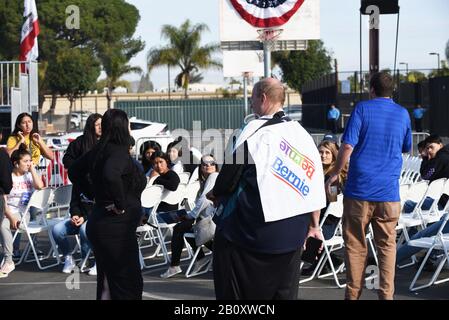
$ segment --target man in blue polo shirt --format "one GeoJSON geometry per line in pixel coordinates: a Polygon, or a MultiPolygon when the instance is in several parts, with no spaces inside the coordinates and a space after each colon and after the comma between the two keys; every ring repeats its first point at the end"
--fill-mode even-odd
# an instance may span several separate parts
{"type": "Polygon", "coordinates": [[[422,108],[422,106],[418,104],[416,108],[413,110],[413,114],[415,125],[415,131],[418,132],[422,132],[422,121],[424,114],[426,111],[426,109],[422,108]]]}
{"type": "Polygon", "coordinates": [[[331,132],[335,134],[338,133],[338,120],[340,117],[340,113],[339,109],[334,105],[336,104],[332,104],[327,114],[328,125],[328,129],[332,131],[331,132]]]}
{"type": "Polygon", "coordinates": [[[350,159],[349,172],[344,194],[343,233],[346,249],[345,258],[347,270],[347,283],[345,299],[359,299],[364,283],[365,270],[368,252],[366,240],[366,231],[370,222],[373,228],[379,264],[379,286],[378,295],[379,299],[393,299],[394,291],[395,264],[396,254],[396,227],[400,212],[399,179],[402,163],[402,153],[411,151],[411,127],[410,118],[406,109],[392,101],[391,97],[393,92],[394,82],[392,78],[388,73],[381,72],[373,75],[370,81],[370,88],[371,100],[361,102],[354,108],[342,139],[342,145],[339,152],[335,168],[326,184],[326,190],[336,180],[345,163],[350,159]]]}

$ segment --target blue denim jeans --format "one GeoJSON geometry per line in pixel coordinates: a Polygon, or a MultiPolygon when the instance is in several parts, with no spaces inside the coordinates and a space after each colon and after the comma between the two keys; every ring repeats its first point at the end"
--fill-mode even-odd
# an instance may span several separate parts
{"type": "Polygon", "coordinates": [[[81,254],[82,258],[86,257],[91,245],[87,237],[86,230],[86,221],[79,227],[74,226],[70,218],[60,222],[53,227],[52,232],[53,237],[55,241],[58,246],[59,251],[65,256],[70,253],[70,245],[67,236],[79,234],[80,235],[81,249],[81,254]]]}
{"type": "MultiPolygon", "coordinates": [[[[418,252],[422,250],[422,248],[410,246],[405,244],[397,250],[397,254],[396,259],[398,264],[404,260],[409,259],[418,252]]],[[[439,221],[416,233],[410,238],[411,240],[418,239],[424,237],[430,237],[436,235],[443,222],[443,216],[439,221]]],[[[443,233],[449,233],[449,223],[447,223],[443,229],[443,233]]]]}
{"type": "Polygon", "coordinates": [[[332,238],[338,225],[338,221],[337,223],[327,224],[323,224],[322,229],[323,236],[325,240],[328,240],[332,238]]]}

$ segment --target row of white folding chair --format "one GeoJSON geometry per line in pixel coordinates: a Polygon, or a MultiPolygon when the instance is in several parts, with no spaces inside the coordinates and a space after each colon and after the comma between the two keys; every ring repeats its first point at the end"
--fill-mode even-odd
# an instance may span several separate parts
{"type": "MultiPolygon", "coordinates": [[[[142,206],[146,208],[153,208],[150,217],[149,222],[153,225],[156,230],[156,238],[152,233],[154,229],[150,226],[143,226],[138,228],[138,232],[146,231],[145,235],[153,241],[157,243],[157,247],[154,254],[146,257],[142,257],[143,260],[155,257],[161,250],[164,261],[160,263],[149,265],[143,264],[145,268],[149,268],[161,265],[166,264],[170,261],[167,245],[170,241],[167,239],[172,233],[172,229],[175,224],[168,224],[160,221],[157,217],[157,207],[161,201],[173,205],[179,205],[187,198],[189,203],[192,197],[196,197],[199,189],[199,182],[187,185],[187,184],[180,183],[176,191],[163,190],[163,187],[155,185],[145,189],[141,196],[142,200],[142,206]],[[139,230],[143,228],[144,230],[139,230]]],[[[187,245],[188,253],[188,260],[193,254],[187,245]]]]}
{"type": "Polygon", "coordinates": [[[403,166],[401,171],[400,180],[400,184],[404,184],[417,182],[420,178],[420,168],[422,160],[420,157],[410,157],[405,161],[403,162],[403,166]]]}
{"type": "MultiPolygon", "coordinates": [[[[414,228],[423,229],[430,223],[438,221],[444,211],[440,211],[438,208],[438,202],[443,193],[449,194],[449,183],[446,177],[432,181],[429,185],[426,180],[424,181],[410,185],[408,189],[404,184],[400,189],[401,195],[401,202],[402,206],[408,200],[416,203],[415,207],[411,213],[405,213],[401,212],[400,218],[396,229],[401,233],[397,243],[398,247],[410,241],[408,229],[414,227],[414,228]],[[433,199],[428,210],[423,210],[422,207],[425,201],[432,201],[429,199],[433,199]]],[[[403,268],[412,265],[416,262],[416,258],[412,256],[412,261],[398,267],[403,268]]]]}
{"type": "MultiPolygon", "coordinates": [[[[334,232],[333,236],[329,239],[323,241],[323,247],[324,251],[319,259],[311,276],[299,281],[300,284],[313,280],[315,277],[320,278],[324,278],[332,275],[338,288],[344,288],[347,284],[341,283],[337,273],[345,269],[344,263],[337,268],[335,267],[331,257],[331,253],[344,248],[344,244],[342,224],[343,209],[343,194],[338,194],[336,202],[330,202],[320,223],[321,232],[326,219],[330,215],[339,219],[338,225],[334,232]],[[321,274],[324,267],[327,262],[328,262],[331,268],[331,272],[326,274],[321,274]]],[[[371,225],[369,225],[367,230],[366,239],[370,249],[372,250],[376,264],[378,264],[376,250],[373,241],[373,231],[371,225]]],[[[368,276],[366,280],[374,278],[372,276],[368,276]]],[[[303,261],[300,265],[302,270],[303,261]]]]}
{"type": "Polygon", "coordinates": [[[437,280],[445,263],[449,264],[449,234],[442,234],[443,230],[449,219],[449,214],[447,211],[443,217],[441,226],[440,226],[436,236],[426,237],[409,241],[408,245],[421,248],[427,250],[426,254],[409,288],[410,291],[416,291],[430,286],[434,284],[438,284],[449,281],[449,276],[443,279],[437,280]],[[440,260],[435,271],[430,280],[426,284],[419,286],[415,287],[415,285],[420,276],[427,261],[431,255],[436,250],[443,252],[440,260]]]}

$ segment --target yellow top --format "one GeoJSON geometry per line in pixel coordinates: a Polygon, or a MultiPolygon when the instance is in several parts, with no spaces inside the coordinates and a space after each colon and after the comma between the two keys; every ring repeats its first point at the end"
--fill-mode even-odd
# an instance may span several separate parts
{"type": "MultiPolygon", "coordinates": [[[[32,157],[32,161],[36,166],[39,162],[41,154],[41,150],[37,144],[30,140],[30,135],[26,136],[25,137],[25,143],[27,147],[27,150],[31,153],[32,157]]],[[[20,140],[19,136],[12,135],[8,138],[7,143],[7,148],[11,149],[15,147],[20,140]]]]}

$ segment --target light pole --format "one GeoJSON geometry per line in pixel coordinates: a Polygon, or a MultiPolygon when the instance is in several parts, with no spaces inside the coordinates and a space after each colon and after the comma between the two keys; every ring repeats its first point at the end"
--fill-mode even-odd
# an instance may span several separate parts
{"type": "Polygon", "coordinates": [[[440,54],[435,52],[431,52],[431,53],[428,54],[431,55],[437,55],[438,61],[438,65],[437,74],[439,74],[440,70],[440,54]]]}

